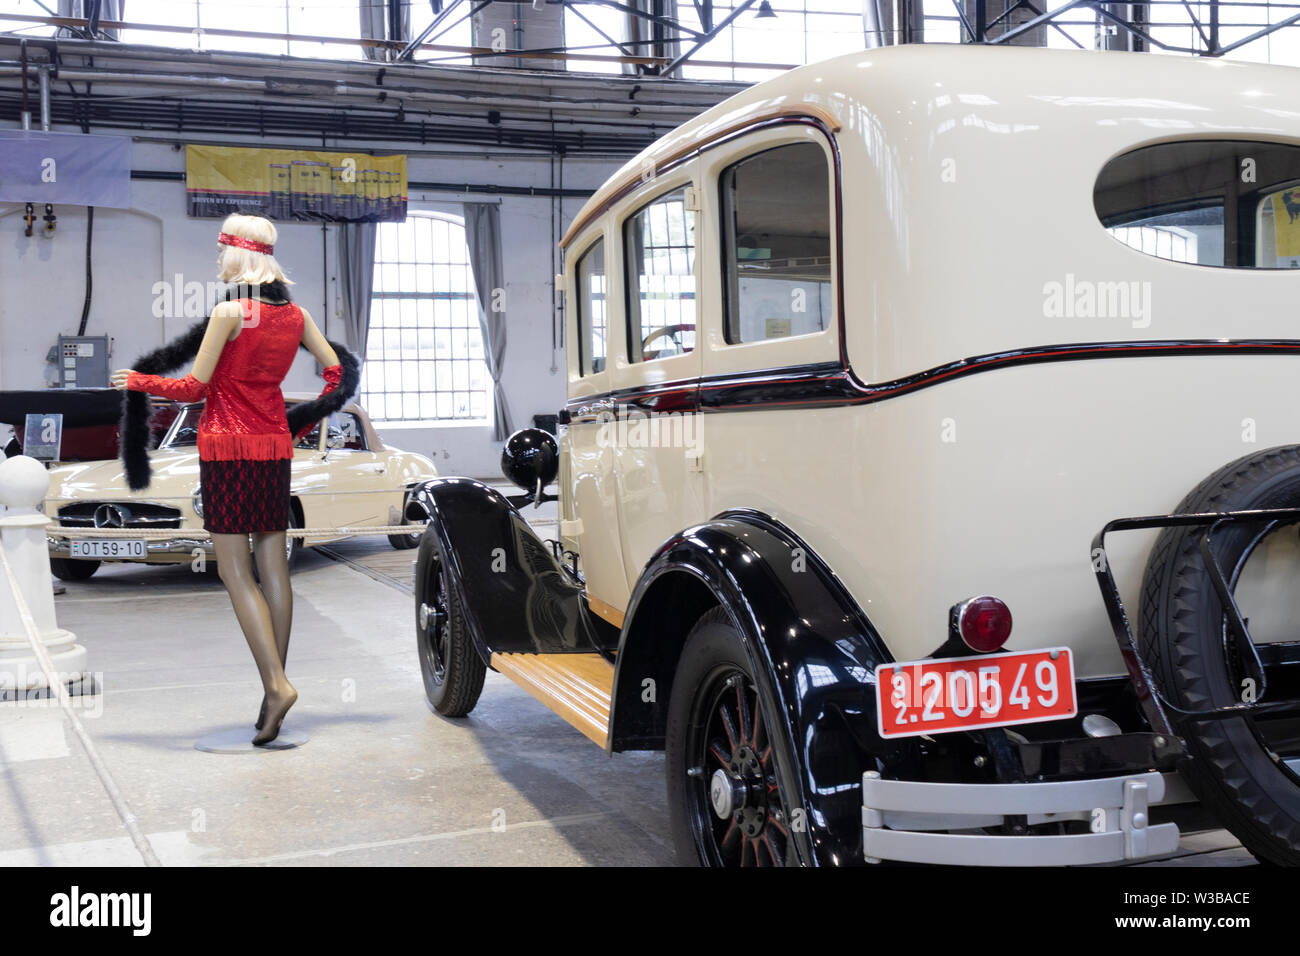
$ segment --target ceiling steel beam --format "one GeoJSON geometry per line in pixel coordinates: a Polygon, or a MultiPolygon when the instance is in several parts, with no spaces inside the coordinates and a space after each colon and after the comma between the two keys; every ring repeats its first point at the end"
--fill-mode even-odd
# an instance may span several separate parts
{"type": "Polygon", "coordinates": [[[705,45],[759,0],[743,0],[738,6],[690,49],[685,51],[673,61],[663,70],[663,74],[670,76],[705,45]]]}

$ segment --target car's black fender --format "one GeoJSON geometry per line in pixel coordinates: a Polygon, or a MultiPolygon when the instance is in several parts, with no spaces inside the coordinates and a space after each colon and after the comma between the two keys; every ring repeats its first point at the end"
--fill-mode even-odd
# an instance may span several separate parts
{"type": "Polygon", "coordinates": [[[612,751],[662,748],[675,665],[691,621],[716,604],[726,608],[745,643],[772,732],[791,814],[801,809],[806,819],[804,861],[826,864],[861,863],[861,775],[899,757],[900,745],[881,740],[877,734],[875,666],[893,659],[869,620],[828,566],[789,529],[758,511],[727,511],[705,523],[683,530],[662,545],[642,572],[626,612],[616,664],[609,747],[612,751]]]}
{"type": "Polygon", "coordinates": [[[596,651],[596,637],[581,587],[560,566],[550,548],[537,537],[521,515],[499,491],[469,478],[437,478],[421,483],[411,492],[407,515],[417,520],[428,517],[416,565],[416,601],[421,602],[428,583],[430,563],[436,555],[444,562],[450,586],[456,588],[471,638],[486,662],[492,653],[567,653],[596,651]]]}

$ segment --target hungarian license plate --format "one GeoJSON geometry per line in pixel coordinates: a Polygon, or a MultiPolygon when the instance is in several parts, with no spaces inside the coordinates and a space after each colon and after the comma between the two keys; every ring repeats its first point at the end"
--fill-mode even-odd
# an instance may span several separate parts
{"type": "Polygon", "coordinates": [[[878,724],[882,738],[891,738],[1014,725],[1073,717],[1077,712],[1072,656],[1068,647],[1041,650],[884,664],[876,667],[878,724]]]}
{"type": "Polygon", "coordinates": [[[138,539],[130,540],[124,539],[70,539],[70,558],[143,558],[147,555],[145,541],[138,539]]]}

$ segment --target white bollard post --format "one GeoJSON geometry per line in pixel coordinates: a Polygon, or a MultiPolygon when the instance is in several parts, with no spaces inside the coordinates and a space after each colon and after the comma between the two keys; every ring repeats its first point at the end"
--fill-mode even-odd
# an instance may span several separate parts
{"type": "MultiPolygon", "coordinates": [[[[74,634],[56,625],[50,564],[45,529],[52,522],[37,510],[49,487],[49,476],[43,464],[29,457],[17,456],[0,462],[0,541],[48,654],[62,683],[75,683],[87,678],[87,649],[76,643],[74,634]]],[[[13,698],[14,693],[48,688],[48,682],[33,653],[7,577],[0,574],[0,700],[13,698]]]]}

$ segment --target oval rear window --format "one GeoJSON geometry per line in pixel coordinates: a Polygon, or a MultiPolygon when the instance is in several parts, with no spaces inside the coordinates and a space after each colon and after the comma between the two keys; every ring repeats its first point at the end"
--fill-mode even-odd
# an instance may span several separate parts
{"type": "Polygon", "coordinates": [[[1188,140],[1143,147],[1113,159],[1104,167],[1094,187],[1094,206],[1103,226],[1118,240],[1143,253],[1166,260],[1213,267],[1268,269],[1300,269],[1300,145],[1230,140],[1188,140]]]}

